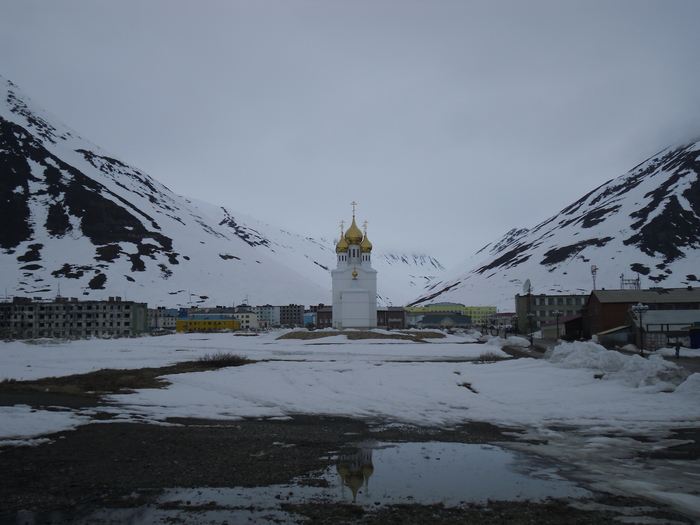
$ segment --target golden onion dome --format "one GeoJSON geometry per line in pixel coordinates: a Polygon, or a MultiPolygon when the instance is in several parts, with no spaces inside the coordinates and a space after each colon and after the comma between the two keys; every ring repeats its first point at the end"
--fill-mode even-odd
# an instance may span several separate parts
{"type": "Polygon", "coordinates": [[[346,253],[348,250],[349,245],[345,239],[345,237],[341,235],[341,237],[336,246],[336,253],[346,253]]]}
{"type": "Polygon", "coordinates": [[[341,227],[340,234],[340,239],[337,244],[336,247],[336,253],[346,253],[348,250],[348,244],[345,238],[343,230],[344,222],[345,221],[341,221],[340,226],[341,227]]]}
{"type": "Polygon", "coordinates": [[[368,239],[366,232],[360,246],[360,248],[362,253],[370,253],[372,250],[372,244],[368,239]]]}
{"type": "Polygon", "coordinates": [[[349,245],[359,245],[363,238],[362,231],[356,226],[354,215],[353,217],[352,224],[345,234],[345,239],[349,245]]]}

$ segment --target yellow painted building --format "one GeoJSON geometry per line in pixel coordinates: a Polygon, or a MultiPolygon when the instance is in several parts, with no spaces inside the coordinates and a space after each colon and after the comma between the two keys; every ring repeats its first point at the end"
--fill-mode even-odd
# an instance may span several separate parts
{"type": "Polygon", "coordinates": [[[403,308],[410,314],[415,313],[431,314],[438,313],[455,313],[471,317],[473,326],[487,321],[491,317],[497,313],[497,308],[493,306],[468,306],[458,303],[436,303],[425,306],[417,307],[407,307],[403,308]]]}
{"type": "Polygon", "coordinates": [[[217,315],[196,315],[176,320],[176,332],[212,332],[224,330],[240,330],[241,324],[241,320],[234,319],[232,315],[221,314],[217,315]]]}

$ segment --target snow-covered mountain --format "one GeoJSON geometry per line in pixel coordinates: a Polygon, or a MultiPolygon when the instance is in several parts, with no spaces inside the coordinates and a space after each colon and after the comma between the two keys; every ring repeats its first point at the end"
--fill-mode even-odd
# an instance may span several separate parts
{"type": "Polygon", "coordinates": [[[486,246],[441,280],[431,284],[413,304],[447,301],[496,306],[503,310],[514,311],[514,295],[523,293],[523,285],[528,278],[532,283],[532,293],[588,293],[594,288],[592,267],[596,267],[596,288],[621,288],[621,278],[632,279],[640,278],[642,287],[666,287],[697,286],[700,278],[700,141],[662,151],[631,170],[625,175],[607,182],[532,229],[511,230],[502,238],[486,246]]]}
{"type": "MultiPolygon", "coordinates": [[[[215,305],[239,304],[247,299],[252,304],[330,304],[330,268],[335,265],[335,241],[301,236],[226,209],[181,197],[141,171],[113,157],[61,124],[59,120],[33,103],[11,82],[0,77],[0,253],[0,292],[5,297],[20,296],[52,298],[58,295],[92,300],[114,296],[166,306],[194,304],[215,305]]],[[[431,257],[373,254],[373,262],[379,273],[378,287],[380,305],[406,303],[428,282],[444,273],[444,268],[431,257]]]]}

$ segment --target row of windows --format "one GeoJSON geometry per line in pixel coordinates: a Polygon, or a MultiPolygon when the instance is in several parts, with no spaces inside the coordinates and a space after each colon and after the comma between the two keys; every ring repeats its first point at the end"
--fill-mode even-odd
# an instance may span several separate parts
{"type": "MultiPolygon", "coordinates": [[[[68,305],[64,306],[58,305],[39,305],[37,308],[38,311],[71,311],[96,310],[120,310],[118,311],[130,310],[130,304],[116,305],[93,305],[68,305]]],[[[29,312],[35,312],[35,306],[33,305],[26,306],[10,305],[5,305],[0,307],[0,311],[29,312]]]]}
{"type": "MultiPolygon", "coordinates": [[[[203,325],[212,326],[212,325],[221,326],[219,325],[230,323],[230,321],[197,321],[195,322],[191,322],[192,326],[195,327],[203,325]]],[[[189,323],[185,323],[182,325],[186,328],[187,328],[191,325],[189,323]]]]}
{"type": "Polygon", "coordinates": [[[576,298],[568,297],[539,297],[541,298],[534,297],[534,304],[537,305],[561,306],[566,305],[580,305],[584,304],[584,297],[574,297],[576,298]]]}
{"type": "Polygon", "coordinates": [[[677,304],[670,303],[666,304],[647,304],[649,310],[695,310],[700,309],[700,304],[696,303],[687,303],[677,304]]]}
{"type": "MultiPolygon", "coordinates": [[[[93,314],[73,314],[75,315],[67,314],[38,314],[38,319],[83,319],[83,315],[84,315],[86,319],[93,319],[93,314]]],[[[102,319],[113,318],[122,318],[122,313],[112,314],[104,314],[94,314],[95,319],[102,318],[102,319]]],[[[15,320],[28,319],[34,319],[34,314],[28,314],[22,315],[20,314],[16,314],[11,318],[15,320]]],[[[124,317],[129,318],[128,314],[124,317]]]]}
{"type": "MultiPolygon", "coordinates": [[[[58,322],[54,323],[44,323],[42,322],[37,324],[40,327],[65,327],[73,328],[77,327],[79,328],[83,327],[83,322],[69,323],[65,322],[61,323],[58,322]]],[[[109,327],[118,326],[126,326],[124,327],[130,326],[130,322],[126,321],[122,324],[122,322],[116,322],[116,325],[114,321],[107,322],[105,321],[100,324],[99,322],[84,322],[85,327],[89,327],[96,326],[94,327],[104,326],[102,327],[111,326],[109,327]]],[[[28,323],[27,326],[32,327],[33,323],[28,323]]]]}
{"type": "MultiPolygon", "coordinates": [[[[546,317],[550,317],[555,318],[554,311],[548,310],[540,310],[539,312],[535,311],[533,312],[541,318],[546,317]]],[[[561,312],[563,316],[569,316],[582,313],[580,310],[565,310],[567,311],[562,310],[561,312]]]]}
{"type": "MultiPolygon", "coordinates": [[[[130,335],[129,330],[100,330],[96,329],[94,330],[85,330],[83,335],[89,336],[93,335],[97,336],[104,335],[117,335],[121,334],[126,335],[130,335]]],[[[64,333],[55,331],[46,330],[37,332],[37,337],[60,337],[61,335],[65,335],[64,333]]]]}

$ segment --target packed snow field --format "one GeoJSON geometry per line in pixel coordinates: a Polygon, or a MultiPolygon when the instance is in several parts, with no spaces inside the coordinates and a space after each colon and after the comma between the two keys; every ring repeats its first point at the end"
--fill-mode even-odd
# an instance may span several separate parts
{"type": "MultiPolygon", "coordinates": [[[[279,339],[283,330],[250,337],[229,334],[174,334],[169,336],[103,340],[7,342],[0,345],[1,380],[29,380],[88,372],[105,368],[126,369],[164,366],[222,352],[238,354],[259,362],[240,367],[167,376],[172,385],[165,389],[145,389],[133,394],[110,396],[107,410],[119,413],[125,419],[161,421],[173,417],[232,419],[252,417],[286,417],[292,414],[328,414],[429,426],[447,426],[465,420],[487,421],[504,426],[522,426],[543,430],[554,426],[572,425],[609,431],[639,432],[696,425],[699,421],[700,373],[688,377],[688,371],[654,354],[647,359],[606,350],[593,342],[561,343],[548,359],[518,359],[478,365],[471,361],[486,353],[508,357],[500,348],[505,345],[528,347],[528,341],[519,337],[489,339],[486,344],[478,344],[479,334],[460,333],[426,343],[370,339],[350,341],[344,334],[311,340],[279,339]]],[[[2,407],[1,439],[25,439],[90,421],[90,412],[40,412],[21,407],[2,407]]],[[[684,349],[683,356],[700,356],[700,351],[684,349]]]]}
{"type": "MultiPolygon", "coordinates": [[[[693,374],[656,354],[647,358],[607,350],[592,342],[560,343],[543,359],[510,359],[487,363],[475,361],[486,352],[507,358],[503,345],[528,347],[528,340],[491,338],[479,344],[479,334],[460,333],[423,343],[381,339],[351,340],[340,334],[314,340],[279,339],[284,330],[245,337],[229,334],[190,334],[106,340],[7,342],[0,344],[1,380],[26,380],[88,372],[105,368],[127,369],[164,366],[221,352],[236,353],[256,362],[242,366],[167,376],[170,387],[107,397],[109,405],[98,410],[115,414],[115,420],[167,424],[166,418],[187,417],[219,419],[282,418],[297,414],[346,416],[387,423],[445,427],[470,419],[523,429],[523,437],[547,442],[539,446],[524,441],[515,447],[580,466],[579,478],[602,490],[615,490],[644,496],[670,504],[700,519],[700,482],[700,469],[692,461],[668,462],[644,473],[632,456],[676,444],[669,430],[700,426],[700,374],[693,374]],[[652,438],[653,444],[632,437],[641,435],[652,438]]],[[[0,445],[44,443],[44,435],[93,422],[94,409],[49,411],[19,405],[0,408],[0,445]]],[[[684,359],[700,359],[700,351],[683,349],[684,359]]]]}

